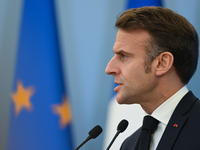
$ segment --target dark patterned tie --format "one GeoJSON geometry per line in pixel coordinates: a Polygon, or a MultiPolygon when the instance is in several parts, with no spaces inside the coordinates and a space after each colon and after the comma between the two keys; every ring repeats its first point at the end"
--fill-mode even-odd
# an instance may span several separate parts
{"type": "Polygon", "coordinates": [[[139,145],[139,149],[137,150],[149,150],[151,138],[152,133],[154,133],[155,129],[156,129],[159,122],[159,121],[154,118],[151,116],[145,116],[143,120],[143,125],[141,131],[139,145]]]}

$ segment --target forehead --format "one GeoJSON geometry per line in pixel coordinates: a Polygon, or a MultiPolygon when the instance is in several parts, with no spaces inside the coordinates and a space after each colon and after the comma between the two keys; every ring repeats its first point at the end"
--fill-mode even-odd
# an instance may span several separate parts
{"type": "Polygon", "coordinates": [[[132,49],[141,48],[145,49],[148,46],[151,39],[151,37],[147,31],[143,30],[126,31],[125,30],[119,29],[117,34],[115,43],[113,49],[114,53],[115,52],[122,50],[128,50],[132,49]]]}

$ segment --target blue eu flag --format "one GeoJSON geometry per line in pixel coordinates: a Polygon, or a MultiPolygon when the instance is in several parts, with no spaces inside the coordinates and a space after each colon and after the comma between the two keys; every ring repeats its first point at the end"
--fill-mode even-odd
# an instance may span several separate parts
{"type": "Polygon", "coordinates": [[[67,96],[65,92],[61,63],[57,30],[54,6],[54,0],[24,0],[19,36],[18,47],[13,89],[11,93],[12,101],[7,149],[10,150],[73,150],[70,129],[70,125],[71,117],[69,103],[67,96]]]}

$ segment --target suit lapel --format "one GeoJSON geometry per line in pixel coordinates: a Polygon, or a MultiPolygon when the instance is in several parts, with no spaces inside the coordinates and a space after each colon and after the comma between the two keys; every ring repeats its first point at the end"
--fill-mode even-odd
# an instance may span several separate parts
{"type": "Polygon", "coordinates": [[[188,118],[183,115],[185,114],[189,111],[192,105],[197,99],[192,93],[193,92],[188,92],[182,99],[178,105],[177,106],[173,113],[171,118],[166,128],[160,141],[158,145],[157,150],[168,150],[172,149],[173,145],[177,138],[182,128],[186,122],[187,119],[188,118]]]}
{"type": "Polygon", "coordinates": [[[178,113],[176,112],[174,112],[173,116],[168,124],[162,137],[158,145],[157,150],[170,150],[172,147],[176,139],[184,124],[187,119],[187,118],[182,116],[178,113]]]}

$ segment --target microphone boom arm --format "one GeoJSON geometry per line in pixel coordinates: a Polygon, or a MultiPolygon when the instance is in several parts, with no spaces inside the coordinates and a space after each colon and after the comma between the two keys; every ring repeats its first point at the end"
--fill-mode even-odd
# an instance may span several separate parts
{"type": "Polygon", "coordinates": [[[106,150],[109,150],[115,140],[120,133],[120,131],[119,129],[110,143],[106,150]]]}
{"type": "Polygon", "coordinates": [[[75,149],[76,150],[77,150],[81,147],[88,141],[92,138],[90,135],[75,149]]]}

